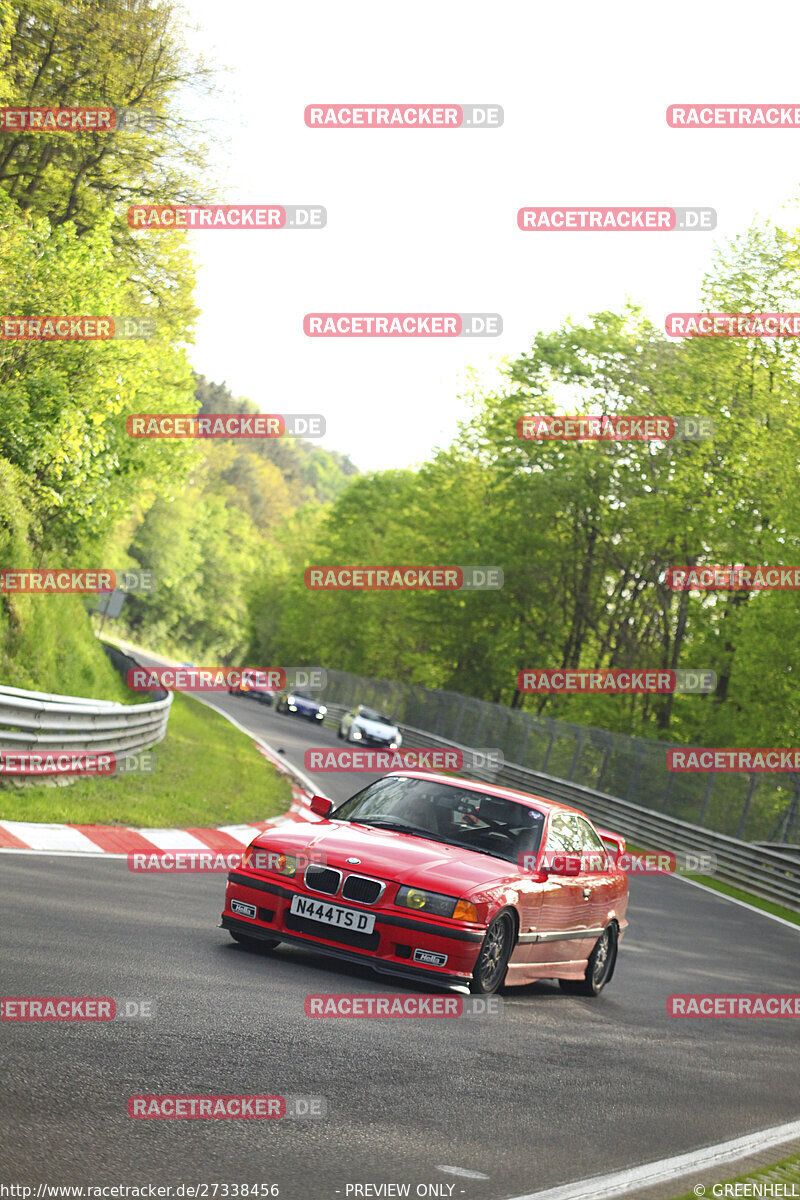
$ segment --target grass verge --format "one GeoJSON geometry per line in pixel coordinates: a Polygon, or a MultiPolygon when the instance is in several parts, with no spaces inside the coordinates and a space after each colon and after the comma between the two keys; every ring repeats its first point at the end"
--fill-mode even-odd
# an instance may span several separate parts
{"type": "Polygon", "coordinates": [[[29,786],[20,789],[7,782],[0,784],[0,817],[10,820],[80,824],[130,825],[142,827],[205,827],[262,820],[286,811],[291,801],[290,783],[257,750],[251,740],[209,707],[176,692],[164,741],[154,748],[156,767],[154,773],[115,777],[81,778],[64,787],[29,786]]]}
{"type": "MultiPolygon", "coordinates": [[[[755,1190],[751,1194],[760,1195],[787,1196],[800,1195],[800,1155],[796,1154],[786,1158],[775,1164],[754,1170],[753,1172],[724,1181],[714,1180],[713,1183],[705,1186],[705,1194],[710,1200],[713,1195],[712,1189],[715,1184],[722,1184],[720,1195],[733,1195],[733,1192],[725,1193],[724,1184],[749,1183],[763,1185],[781,1184],[786,1185],[794,1184],[793,1188],[786,1187],[781,1190],[774,1189],[762,1192],[755,1190]]],[[[697,1200],[698,1193],[693,1190],[680,1196],[675,1200],[697,1200]]],[[[742,1189],[741,1195],[748,1194],[742,1189]]]]}
{"type": "Polygon", "coordinates": [[[768,900],[708,876],[689,874],[685,877],[706,887],[756,907],[796,925],[800,926],[800,913],[774,902],[768,900]]]}

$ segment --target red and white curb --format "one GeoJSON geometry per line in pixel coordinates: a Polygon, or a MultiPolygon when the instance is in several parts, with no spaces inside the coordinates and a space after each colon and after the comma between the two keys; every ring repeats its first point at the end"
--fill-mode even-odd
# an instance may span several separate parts
{"type": "Polygon", "coordinates": [[[316,821],[320,819],[307,807],[313,791],[313,782],[280,757],[265,743],[259,740],[253,744],[278,770],[292,779],[292,804],[286,813],[265,821],[208,828],[161,829],[98,825],[41,823],[0,820],[0,853],[49,854],[72,856],[104,856],[124,859],[131,852],[153,852],[184,850],[212,850],[226,854],[240,851],[260,833],[271,826],[288,821],[316,821]]]}

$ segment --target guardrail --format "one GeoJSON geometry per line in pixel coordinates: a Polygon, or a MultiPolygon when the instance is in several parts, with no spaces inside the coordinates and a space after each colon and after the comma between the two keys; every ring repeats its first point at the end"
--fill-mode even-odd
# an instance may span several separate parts
{"type": "Polygon", "coordinates": [[[531,711],[423,685],[357,675],[330,668],[320,697],[324,703],[361,703],[394,716],[396,720],[464,746],[501,748],[508,760],[532,770],[621,798],[659,813],[750,843],[800,844],[800,772],[676,772],[668,769],[667,750],[688,748],[680,742],[629,735],[546,716],[545,711],[531,711]]]}
{"type": "MultiPolygon", "coordinates": [[[[121,754],[141,752],[164,740],[173,694],[162,690],[153,693],[156,699],[148,703],[127,705],[122,703],[24,690],[0,685],[0,751],[28,752],[38,749],[48,752],[81,752],[121,754]]],[[[137,664],[117,651],[109,656],[117,667],[137,664]]]]}
{"type": "MultiPolygon", "coordinates": [[[[599,824],[623,835],[633,843],[645,849],[666,851],[678,854],[712,854],[715,860],[714,878],[800,912],[800,858],[787,850],[749,843],[670,817],[619,798],[506,761],[498,771],[475,771],[471,773],[484,781],[504,784],[579,808],[599,824]]],[[[413,727],[400,724],[404,747],[473,749],[413,727]]],[[[328,703],[328,723],[338,725],[342,715],[349,709],[343,705],[328,703]]]]}

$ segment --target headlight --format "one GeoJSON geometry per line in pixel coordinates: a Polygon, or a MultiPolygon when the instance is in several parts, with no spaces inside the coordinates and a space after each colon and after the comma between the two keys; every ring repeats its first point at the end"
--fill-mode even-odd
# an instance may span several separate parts
{"type": "Polygon", "coordinates": [[[280,852],[255,845],[251,845],[246,850],[242,859],[242,866],[248,866],[254,870],[261,870],[274,872],[287,877],[293,877],[297,870],[297,858],[280,852]]]}
{"type": "Polygon", "coordinates": [[[278,854],[271,864],[270,869],[279,874],[290,877],[294,876],[297,870],[297,858],[293,856],[284,854],[278,854]]]}
{"type": "Polygon", "coordinates": [[[401,733],[398,730],[395,735],[394,744],[397,748],[398,747],[402,746],[403,741],[401,733]]]}
{"type": "Polygon", "coordinates": [[[358,726],[352,725],[351,728],[351,734],[354,740],[361,740],[363,736],[362,732],[358,726]]]}
{"type": "Polygon", "coordinates": [[[402,886],[398,891],[395,903],[398,906],[404,907],[438,916],[452,917],[458,902],[456,898],[412,887],[402,886]]]}

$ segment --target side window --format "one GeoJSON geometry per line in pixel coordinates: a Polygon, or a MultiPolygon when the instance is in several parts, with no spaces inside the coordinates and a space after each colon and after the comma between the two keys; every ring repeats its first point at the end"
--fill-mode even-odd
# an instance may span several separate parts
{"type": "Polygon", "coordinates": [[[586,820],[572,814],[557,814],[552,818],[546,847],[550,851],[579,855],[594,854],[605,855],[605,849],[602,842],[586,820]]]}
{"type": "Polygon", "coordinates": [[[582,851],[598,852],[604,855],[606,851],[602,841],[594,830],[587,821],[582,818],[574,818],[580,828],[581,844],[582,851]]]}
{"type": "Polygon", "coordinates": [[[584,818],[574,818],[579,828],[582,841],[582,851],[584,862],[584,870],[592,871],[603,871],[607,869],[608,859],[608,853],[597,833],[584,818]]]}
{"type": "Polygon", "coordinates": [[[580,838],[572,824],[572,818],[566,814],[555,814],[551,819],[547,842],[547,850],[562,853],[581,853],[580,838]]]}

